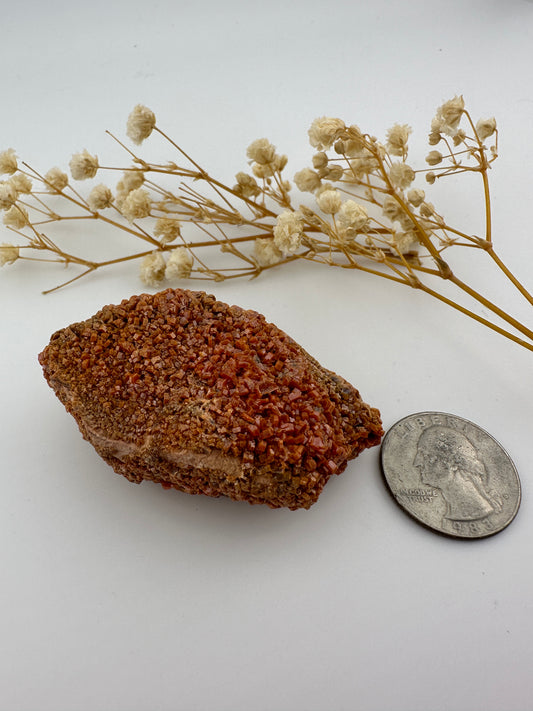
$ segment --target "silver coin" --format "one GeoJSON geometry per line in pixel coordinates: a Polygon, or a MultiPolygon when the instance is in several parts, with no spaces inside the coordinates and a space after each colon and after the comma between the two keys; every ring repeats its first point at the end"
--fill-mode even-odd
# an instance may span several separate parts
{"type": "Polygon", "coordinates": [[[475,539],[494,535],[508,526],[517,514],[521,498],[521,485],[515,466],[506,451],[492,436],[475,424],[457,416],[438,412],[423,412],[410,415],[393,425],[384,438],[381,448],[381,464],[384,478],[393,497],[404,510],[418,522],[440,533],[458,538],[475,539]]]}

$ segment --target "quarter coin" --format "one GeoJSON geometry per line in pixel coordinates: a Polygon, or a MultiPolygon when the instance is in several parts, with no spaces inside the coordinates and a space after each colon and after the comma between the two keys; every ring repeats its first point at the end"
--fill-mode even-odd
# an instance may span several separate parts
{"type": "Polygon", "coordinates": [[[506,451],[490,434],[475,424],[458,416],[437,412],[421,412],[405,417],[391,427],[384,438],[381,448],[381,466],[385,481],[393,497],[403,510],[424,526],[443,534],[461,539],[476,539],[494,535],[508,526],[517,514],[521,498],[521,485],[515,466],[506,451]]]}

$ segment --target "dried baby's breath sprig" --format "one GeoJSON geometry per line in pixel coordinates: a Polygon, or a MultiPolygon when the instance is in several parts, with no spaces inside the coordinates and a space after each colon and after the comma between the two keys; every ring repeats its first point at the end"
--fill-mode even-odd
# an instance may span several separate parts
{"type": "Polygon", "coordinates": [[[371,274],[421,290],[533,351],[533,331],[456,275],[447,256],[461,247],[483,252],[532,306],[533,297],[498,256],[493,241],[488,172],[498,153],[498,130],[495,118],[473,120],[460,95],[438,107],[428,134],[430,149],[421,168],[407,161],[412,128],[405,123],[394,123],[383,142],[336,117],[321,117],[312,122],[307,135],[314,150],[310,165],[294,172],[294,189],[284,173],[288,159],[266,138],[255,139],[246,149],[247,170],[239,170],[231,183],[213,177],[158,125],[153,111],[138,103],[127,119],[126,134],[135,146],[149,139],[164,140],[173,152],[167,163],[151,162],[117,140],[131,156],[132,165],[101,167],[97,157],[86,150],[73,156],[70,165],[71,178],[57,166],[43,175],[18,160],[12,148],[0,153],[0,169],[11,178],[0,183],[0,210],[4,211],[2,223],[22,240],[22,244],[0,245],[0,266],[31,260],[58,262],[81,270],[61,287],[102,267],[138,260],[143,284],[158,289],[169,279],[221,280],[260,275],[263,271],[299,260],[371,274]],[[464,173],[479,175],[484,199],[484,226],[481,237],[468,233],[447,221],[423,188],[464,173]],[[118,229],[138,248],[104,260],[63,248],[51,233],[55,225],[66,221],[83,226],[83,219],[118,229]],[[121,175],[113,188],[102,182],[82,196],[74,182],[109,174],[115,184],[117,170],[121,175]],[[455,298],[448,287],[456,288],[455,298]]]}

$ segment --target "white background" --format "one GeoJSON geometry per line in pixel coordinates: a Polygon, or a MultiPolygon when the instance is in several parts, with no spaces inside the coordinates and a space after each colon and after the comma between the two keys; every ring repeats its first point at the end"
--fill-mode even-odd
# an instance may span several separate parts
{"type": "MultiPolygon", "coordinates": [[[[86,443],[45,382],[36,359],[53,331],[144,289],[133,266],[98,273],[47,297],[40,292],[66,278],[63,268],[18,264],[1,270],[1,466],[0,705],[2,711],[154,711],[475,710],[533,709],[533,620],[531,406],[533,355],[422,294],[360,273],[302,264],[273,270],[252,282],[207,283],[207,289],[225,301],[261,311],[328,367],[348,378],[381,413],[386,428],[405,415],[422,410],[448,411],[479,423],[507,448],[522,476],[523,503],[516,521],[500,535],[477,542],[456,541],[433,534],[409,519],[390,498],[381,479],[378,447],[365,453],[328,486],[311,511],[290,512],[168,492],[148,483],[136,487],[112,472],[86,443]]],[[[288,175],[311,162],[306,130],[316,116],[339,116],[381,137],[394,122],[408,123],[415,129],[410,143],[423,159],[428,126],[438,104],[461,92],[475,118],[496,115],[500,131],[500,157],[491,171],[495,238],[502,255],[524,281],[533,286],[532,182],[533,170],[533,4],[524,0],[265,2],[228,1],[77,2],[2,3],[0,149],[11,148],[36,168],[67,167],[71,154],[86,147],[102,161],[128,162],[104,130],[124,137],[126,117],[137,102],[152,107],[161,125],[215,175],[229,181],[246,166],[245,148],[253,139],[267,135],[289,158],[288,175]]],[[[427,192],[452,223],[482,231],[479,186],[459,178],[427,192]]],[[[480,255],[453,264],[460,274],[532,324],[530,312],[493,274],[480,255]]],[[[92,225],[75,226],[73,239],[92,240],[92,225]]],[[[0,242],[12,239],[2,228],[0,242]]]]}

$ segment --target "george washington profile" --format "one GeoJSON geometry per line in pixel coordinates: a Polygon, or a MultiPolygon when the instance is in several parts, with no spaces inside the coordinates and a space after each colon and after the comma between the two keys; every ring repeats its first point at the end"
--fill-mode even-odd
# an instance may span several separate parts
{"type": "Polygon", "coordinates": [[[422,483],[440,490],[447,505],[447,510],[444,517],[452,521],[476,521],[502,509],[502,501],[498,494],[490,489],[488,474],[484,464],[475,447],[465,435],[449,427],[439,425],[435,425],[426,429],[421,435],[418,441],[414,465],[419,471],[422,483]]]}

